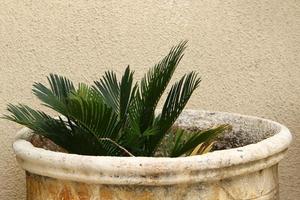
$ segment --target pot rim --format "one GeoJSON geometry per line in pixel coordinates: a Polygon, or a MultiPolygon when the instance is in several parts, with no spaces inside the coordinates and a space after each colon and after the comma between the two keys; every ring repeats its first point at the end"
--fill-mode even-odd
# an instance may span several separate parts
{"type": "MultiPolygon", "coordinates": [[[[111,184],[126,185],[130,184],[147,185],[168,185],[190,183],[219,180],[229,177],[236,176],[257,171],[277,164],[284,156],[288,147],[292,140],[292,136],[288,128],[281,124],[270,120],[257,117],[225,112],[213,112],[222,115],[229,115],[233,118],[239,117],[254,120],[260,120],[274,126],[279,130],[276,134],[255,144],[250,144],[242,147],[225,150],[218,150],[202,155],[172,158],[164,157],[125,157],[95,156],[81,155],[56,152],[35,147],[27,140],[30,133],[30,129],[24,128],[19,131],[16,139],[12,145],[18,161],[22,168],[31,173],[48,177],[88,183],[93,184],[111,184]]],[[[195,114],[202,112],[210,113],[213,111],[191,110],[186,110],[182,113],[195,114]]]]}

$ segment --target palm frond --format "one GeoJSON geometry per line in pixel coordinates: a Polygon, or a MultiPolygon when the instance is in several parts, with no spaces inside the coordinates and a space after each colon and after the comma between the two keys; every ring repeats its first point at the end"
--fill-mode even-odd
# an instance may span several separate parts
{"type": "Polygon", "coordinates": [[[102,95],[103,99],[107,105],[109,105],[114,110],[118,113],[120,111],[119,109],[120,85],[117,79],[117,78],[116,74],[112,71],[107,71],[103,77],[98,81],[94,81],[95,84],[94,89],[98,91],[102,95]]]}
{"type": "Polygon", "coordinates": [[[71,118],[75,123],[79,123],[87,128],[93,133],[94,133],[96,137],[106,137],[113,138],[117,136],[118,130],[118,115],[114,112],[112,108],[108,107],[107,105],[100,101],[96,98],[92,99],[86,99],[79,96],[73,95],[69,101],[68,108],[68,112],[71,118]]]}
{"type": "Polygon", "coordinates": [[[16,105],[8,104],[7,110],[12,114],[10,115],[4,115],[4,118],[18,123],[24,125],[33,126],[28,128],[30,128],[34,127],[33,125],[35,121],[47,120],[51,118],[51,117],[43,112],[34,110],[27,106],[22,104],[16,105]]]}
{"type": "Polygon", "coordinates": [[[95,90],[86,84],[84,83],[79,83],[78,88],[78,89],[70,93],[69,98],[75,97],[79,97],[83,99],[91,100],[92,99],[96,99],[101,102],[103,103],[103,100],[101,95],[95,90]]]}
{"type": "Polygon", "coordinates": [[[180,81],[175,83],[172,87],[168,95],[163,107],[159,122],[160,126],[164,127],[168,130],[170,127],[176,120],[184,108],[191,96],[195,89],[199,86],[201,79],[196,76],[198,75],[194,72],[192,72],[182,77],[180,81]]]}
{"type": "Polygon", "coordinates": [[[153,123],[155,109],[159,101],[169,82],[170,81],[175,70],[183,56],[183,51],[185,50],[187,41],[184,41],[175,46],[171,49],[167,56],[162,59],[161,61],[148,71],[146,75],[142,78],[140,86],[140,92],[141,102],[142,110],[141,108],[140,118],[141,124],[140,124],[142,133],[147,127],[153,123]]]}
{"type": "Polygon", "coordinates": [[[161,131],[159,134],[150,137],[149,144],[150,153],[153,153],[155,151],[162,139],[174,123],[184,108],[191,96],[195,89],[199,86],[201,79],[197,77],[197,75],[194,71],[180,78],[182,79],[177,82],[172,86],[170,91],[165,102],[159,119],[155,120],[157,126],[160,127],[161,131]]]}
{"type": "Polygon", "coordinates": [[[121,81],[120,86],[120,87],[119,108],[120,112],[119,111],[120,121],[125,122],[127,117],[128,117],[128,112],[130,105],[131,105],[135,95],[137,87],[137,85],[133,86],[133,74],[135,73],[130,71],[130,67],[128,66],[126,69],[121,81]]]}
{"type": "Polygon", "coordinates": [[[47,78],[50,85],[50,88],[46,87],[46,86],[40,83],[34,83],[33,87],[33,91],[34,95],[38,97],[43,103],[43,105],[55,110],[60,113],[64,115],[66,114],[66,108],[67,98],[70,93],[75,90],[73,83],[68,79],[65,77],[54,74],[49,74],[51,75],[47,78]]]}
{"type": "Polygon", "coordinates": [[[33,131],[50,139],[57,144],[69,150],[70,150],[70,145],[69,140],[72,135],[70,130],[62,120],[55,119],[41,111],[37,111],[25,105],[20,104],[16,106],[11,104],[8,105],[8,110],[12,115],[5,115],[4,118],[15,122],[25,126],[33,130],[33,131]]]}
{"type": "Polygon", "coordinates": [[[120,82],[118,82],[115,72],[107,71],[100,81],[94,81],[95,85],[93,88],[100,93],[106,104],[113,108],[115,112],[119,114],[120,120],[121,121],[125,121],[125,119],[128,114],[128,110],[132,100],[133,100],[137,87],[137,85],[133,86],[133,76],[134,72],[130,70],[130,69],[129,65],[125,70],[125,71],[120,82]]]}
{"type": "Polygon", "coordinates": [[[73,83],[70,80],[63,76],[60,76],[56,74],[50,74],[49,78],[48,76],[47,78],[50,85],[51,89],[55,96],[59,97],[61,99],[68,97],[68,95],[70,92],[75,90],[73,83]]]}
{"type": "Polygon", "coordinates": [[[231,126],[227,124],[223,124],[216,127],[212,128],[206,130],[193,133],[190,133],[182,129],[177,129],[175,133],[176,137],[175,144],[171,149],[170,152],[170,156],[173,157],[177,157],[187,153],[191,151],[196,148],[199,144],[210,141],[217,137],[218,135],[231,128],[231,126]],[[183,134],[188,135],[190,135],[187,139],[183,140],[182,139],[183,134]]]}
{"type": "Polygon", "coordinates": [[[213,146],[216,142],[214,141],[210,142],[212,141],[209,141],[201,143],[199,145],[195,147],[193,151],[191,152],[190,156],[192,156],[202,154],[208,153],[213,147],[213,146]]]}
{"type": "MultiPolygon", "coordinates": [[[[89,98],[85,98],[82,96],[78,96],[74,93],[70,98],[68,106],[68,111],[70,118],[76,125],[85,129],[87,133],[93,135],[95,139],[99,142],[106,151],[106,155],[117,156],[122,151],[128,154],[128,151],[118,143],[118,136],[121,126],[118,114],[110,107],[100,100],[98,96],[89,95],[88,93],[94,93],[93,89],[87,87],[81,88],[87,91],[82,91],[85,95],[83,96],[89,96],[89,98]]],[[[129,155],[133,155],[130,152],[129,155]]]]}

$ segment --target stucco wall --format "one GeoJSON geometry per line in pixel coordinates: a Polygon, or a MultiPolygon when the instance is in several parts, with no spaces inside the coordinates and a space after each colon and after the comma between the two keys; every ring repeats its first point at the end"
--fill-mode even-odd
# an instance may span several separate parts
{"type": "MultiPolygon", "coordinates": [[[[203,76],[203,82],[193,97],[188,107],[241,113],[266,117],[286,124],[296,136],[287,158],[281,163],[281,196],[283,200],[291,200],[300,199],[300,177],[299,173],[300,159],[300,69],[299,61],[300,45],[300,0],[294,0],[156,0],[151,1],[137,0],[56,0],[47,1],[29,0],[23,1],[5,0],[0,3],[0,113],[4,113],[7,103],[21,102],[39,107],[38,102],[31,94],[31,86],[34,81],[45,81],[45,76],[51,72],[66,75],[75,80],[91,83],[91,80],[97,79],[105,70],[112,69],[121,72],[128,63],[136,70],[136,79],[140,78],[144,71],[166,53],[170,46],[183,39],[189,39],[189,46],[185,57],[176,74],[177,78],[189,70],[196,70],[203,76]]],[[[0,165],[0,199],[19,200],[25,197],[24,174],[16,164],[11,146],[14,135],[20,126],[0,120],[0,150],[1,154],[0,165]]]]}

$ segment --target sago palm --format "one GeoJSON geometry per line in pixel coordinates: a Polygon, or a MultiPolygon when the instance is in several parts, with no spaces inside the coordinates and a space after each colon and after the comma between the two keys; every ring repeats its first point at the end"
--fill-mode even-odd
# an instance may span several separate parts
{"type": "Polygon", "coordinates": [[[200,80],[195,72],[191,72],[185,75],[177,82],[171,88],[164,103],[160,114],[155,115],[156,107],[183,55],[186,45],[186,40],[171,49],[168,55],[146,73],[139,83],[135,83],[133,79],[134,72],[127,67],[120,81],[117,80],[116,74],[112,71],[105,72],[102,78],[91,86],[81,83],[76,88],[72,82],[65,77],[53,74],[48,77],[49,87],[41,83],[34,83],[33,92],[42,102],[46,106],[58,112],[60,117],[53,117],[41,111],[35,110],[25,105],[8,105],[8,111],[12,114],[3,116],[7,119],[28,127],[38,134],[51,140],[71,153],[86,155],[117,156],[154,156],[163,139],[167,134],[171,134],[174,140],[168,147],[168,156],[173,157],[187,155],[193,151],[198,145],[206,143],[228,128],[226,124],[206,130],[188,133],[184,130],[179,128],[171,128],[184,108],[195,89],[199,86],[200,80]]]}

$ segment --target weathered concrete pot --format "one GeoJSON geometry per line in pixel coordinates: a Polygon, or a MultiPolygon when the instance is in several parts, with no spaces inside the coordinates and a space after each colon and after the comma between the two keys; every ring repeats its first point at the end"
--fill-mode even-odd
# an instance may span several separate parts
{"type": "Polygon", "coordinates": [[[254,117],[227,113],[188,110],[183,113],[178,121],[178,125],[206,127],[216,123],[230,123],[236,131],[241,130],[257,143],[227,150],[216,151],[200,156],[173,158],[131,157],[105,157],[85,156],[54,152],[34,147],[26,139],[30,131],[24,128],[20,133],[20,137],[14,142],[13,147],[20,165],[26,170],[27,192],[27,199],[34,200],[66,200],[70,199],[79,200],[134,200],[138,199],[143,200],[231,200],[235,199],[248,200],[271,200],[278,199],[278,162],[283,158],[292,139],[291,135],[288,129],[282,125],[272,121],[254,117]]]}

